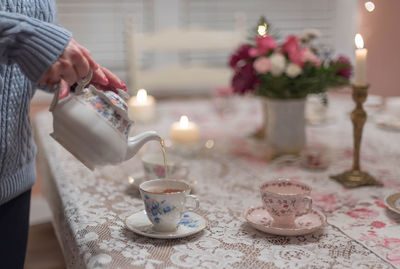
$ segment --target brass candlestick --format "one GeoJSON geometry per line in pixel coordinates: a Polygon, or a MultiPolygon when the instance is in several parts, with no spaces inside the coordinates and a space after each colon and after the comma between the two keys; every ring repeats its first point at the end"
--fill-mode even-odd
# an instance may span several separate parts
{"type": "Polygon", "coordinates": [[[367,118],[367,114],[363,108],[363,103],[366,101],[368,92],[367,91],[369,86],[367,85],[364,86],[352,85],[352,97],[356,104],[355,108],[351,114],[351,118],[353,125],[354,148],[353,167],[351,170],[342,173],[337,175],[329,176],[337,181],[347,188],[353,188],[362,186],[371,185],[382,186],[382,184],[366,172],[361,171],[360,166],[360,148],[363,129],[365,123],[367,118]]]}

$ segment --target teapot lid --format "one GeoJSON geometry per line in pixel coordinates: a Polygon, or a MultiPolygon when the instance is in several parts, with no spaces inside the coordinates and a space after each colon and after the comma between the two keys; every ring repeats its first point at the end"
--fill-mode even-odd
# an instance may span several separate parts
{"type": "Polygon", "coordinates": [[[105,91],[104,93],[113,104],[123,110],[126,111],[128,110],[128,108],[127,104],[123,98],[115,93],[116,92],[110,91],[105,91]]]}
{"type": "Polygon", "coordinates": [[[92,85],[88,86],[92,92],[94,92],[102,99],[107,103],[111,105],[118,114],[126,120],[131,121],[128,116],[128,106],[124,98],[127,93],[120,91],[120,95],[112,91],[105,91],[99,90],[92,85]]]}

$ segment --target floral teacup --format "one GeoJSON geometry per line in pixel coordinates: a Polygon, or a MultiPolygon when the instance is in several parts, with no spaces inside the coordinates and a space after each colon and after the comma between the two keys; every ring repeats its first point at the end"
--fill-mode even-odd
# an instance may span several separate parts
{"type": "Polygon", "coordinates": [[[146,178],[150,180],[155,179],[166,178],[166,176],[173,178],[179,178],[183,179],[187,177],[189,171],[187,167],[182,164],[176,157],[168,155],[167,158],[167,172],[165,168],[163,157],[161,153],[158,154],[154,153],[148,153],[141,158],[146,178]]]}
{"type": "Polygon", "coordinates": [[[190,186],[185,182],[174,180],[158,179],[144,182],[139,186],[142,199],[143,199],[147,216],[152,223],[155,231],[166,232],[175,231],[178,227],[178,225],[184,213],[198,209],[199,205],[199,201],[197,197],[193,195],[189,195],[190,191],[190,186]],[[186,205],[186,200],[193,199],[196,204],[192,207],[186,205]]]}
{"type": "Polygon", "coordinates": [[[307,214],[312,210],[312,200],[310,196],[311,191],[311,187],[305,184],[288,179],[278,179],[261,184],[260,188],[262,200],[268,212],[274,220],[274,224],[278,226],[286,227],[294,225],[294,222],[297,217],[307,214]]]}

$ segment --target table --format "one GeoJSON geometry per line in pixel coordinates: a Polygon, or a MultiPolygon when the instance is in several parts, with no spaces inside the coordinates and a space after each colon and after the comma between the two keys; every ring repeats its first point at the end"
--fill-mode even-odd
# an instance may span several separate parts
{"type": "MultiPolygon", "coordinates": [[[[46,195],[53,213],[53,223],[64,254],[68,268],[305,268],[400,268],[400,216],[386,209],[383,202],[384,196],[400,190],[400,151],[399,134],[379,129],[371,119],[366,123],[362,147],[361,166],[384,183],[384,187],[367,187],[351,190],[344,189],[328,176],[348,169],[352,163],[352,130],[349,115],[352,105],[350,96],[331,98],[330,113],[333,121],[323,126],[307,127],[308,144],[323,144],[329,147],[333,161],[326,171],[307,171],[295,163],[287,164],[277,161],[266,161],[262,155],[262,144],[248,137],[261,122],[260,104],[253,98],[233,99],[222,105],[209,100],[169,101],[157,104],[158,119],[154,122],[134,127],[134,132],[153,129],[167,137],[169,125],[183,113],[200,126],[203,140],[212,139],[215,145],[211,149],[203,148],[196,154],[186,158],[190,171],[189,177],[200,181],[194,190],[201,202],[199,213],[208,219],[209,225],[203,232],[186,238],[173,240],[156,240],[137,235],[127,229],[124,223],[127,217],[144,208],[134,189],[128,182],[128,177],[143,170],[138,156],[118,166],[102,168],[92,172],[81,164],[48,135],[52,130],[52,116],[46,111],[35,118],[36,139],[39,147],[39,164],[45,176],[46,195]],[[304,236],[284,237],[261,233],[248,225],[243,218],[243,212],[251,206],[261,204],[257,186],[263,181],[279,177],[290,177],[313,186],[312,196],[315,205],[324,211],[328,219],[328,225],[316,233],[304,236]]],[[[155,150],[150,143],[145,150],[155,150]]]]}

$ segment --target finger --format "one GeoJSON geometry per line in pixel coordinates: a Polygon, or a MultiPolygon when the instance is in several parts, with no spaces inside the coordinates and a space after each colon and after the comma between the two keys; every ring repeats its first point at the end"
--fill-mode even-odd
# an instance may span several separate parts
{"type": "Polygon", "coordinates": [[[88,57],[92,58],[92,54],[91,53],[88,49],[83,46],[79,44],[80,45],[78,45],[82,52],[86,57],[88,57]]]}
{"type": "Polygon", "coordinates": [[[104,91],[112,91],[118,94],[118,93],[117,89],[113,87],[109,87],[96,83],[92,83],[92,85],[96,87],[98,89],[104,91]]]}
{"type": "Polygon", "coordinates": [[[87,61],[88,60],[90,67],[94,70],[100,69],[98,68],[100,67],[98,63],[94,61],[91,57],[86,57],[87,61]]]}
{"type": "Polygon", "coordinates": [[[39,82],[39,85],[47,85],[49,80],[50,79],[54,77],[55,77],[55,72],[56,70],[55,65],[56,63],[52,65],[46,72],[42,77],[39,82]]]}
{"type": "Polygon", "coordinates": [[[55,91],[55,85],[57,84],[51,83],[50,82],[45,84],[50,91],[51,92],[55,91]]]}
{"type": "Polygon", "coordinates": [[[82,55],[80,59],[74,63],[74,68],[76,71],[79,77],[79,78],[83,79],[84,78],[87,76],[90,70],[90,67],[88,62],[86,58],[82,55]]]}
{"type": "Polygon", "coordinates": [[[90,66],[94,71],[100,68],[99,64],[93,60],[93,59],[90,52],[86,49],[84,47],[80,46],[81,47],[81,51],[84,56],[88,62],[90,66]]]}
{"type": "Polygon", "coordinates": [[[78,74],[76,72],[74,68],[67,68],[62,71],[61,78],[65,80],[70,86],[77,82],[79,78],[78,79],[78,74]]]}
{"type": "Polygon", "coordinates": [[[104,67],[101,67],[101,68],[110,82],[110,86],[117,88],[124,89],[126,89],[126,85],[115,75],[110,71],[104,67]]]}
{"type": "Polygon", "coordinates": [[[41,78],[39,81],[39,85],[47,85],[47,82],[49,78],[50,71],[47,71],[41,78]]]}
{"type": "Polygon", "coordinates": [[[46,84],[48,88],[52,91],[55,90],[55,85],[59,84],[61,79],[57,80],[51,80],[51,79],[47,81],[46,84]]]}
{"type": "Polygon", "coordinates": [[[61,80],[59,84],[60,89],[59,94],[59,99],[62,99],[68,96],[70,89],[70,88],[68,84],[65,80],[61,80]]]}
{"type": "Polygon", "coordinates": [[[62,72],[61,66],[59,62],[55,62],[49,70],[46,75],[43,79],[44,84],[48,85],[50,84],[52,85],[58,83],[61,79],[61,70],[62,72]]]}
{"type": "Polygon", "coordinates": [[[99,68],[93,72],[92,82],[97,83],[98,83],[105,86],[109,84],[110,82],[109,80],[104,73],[101,68],[99,68]]]}

